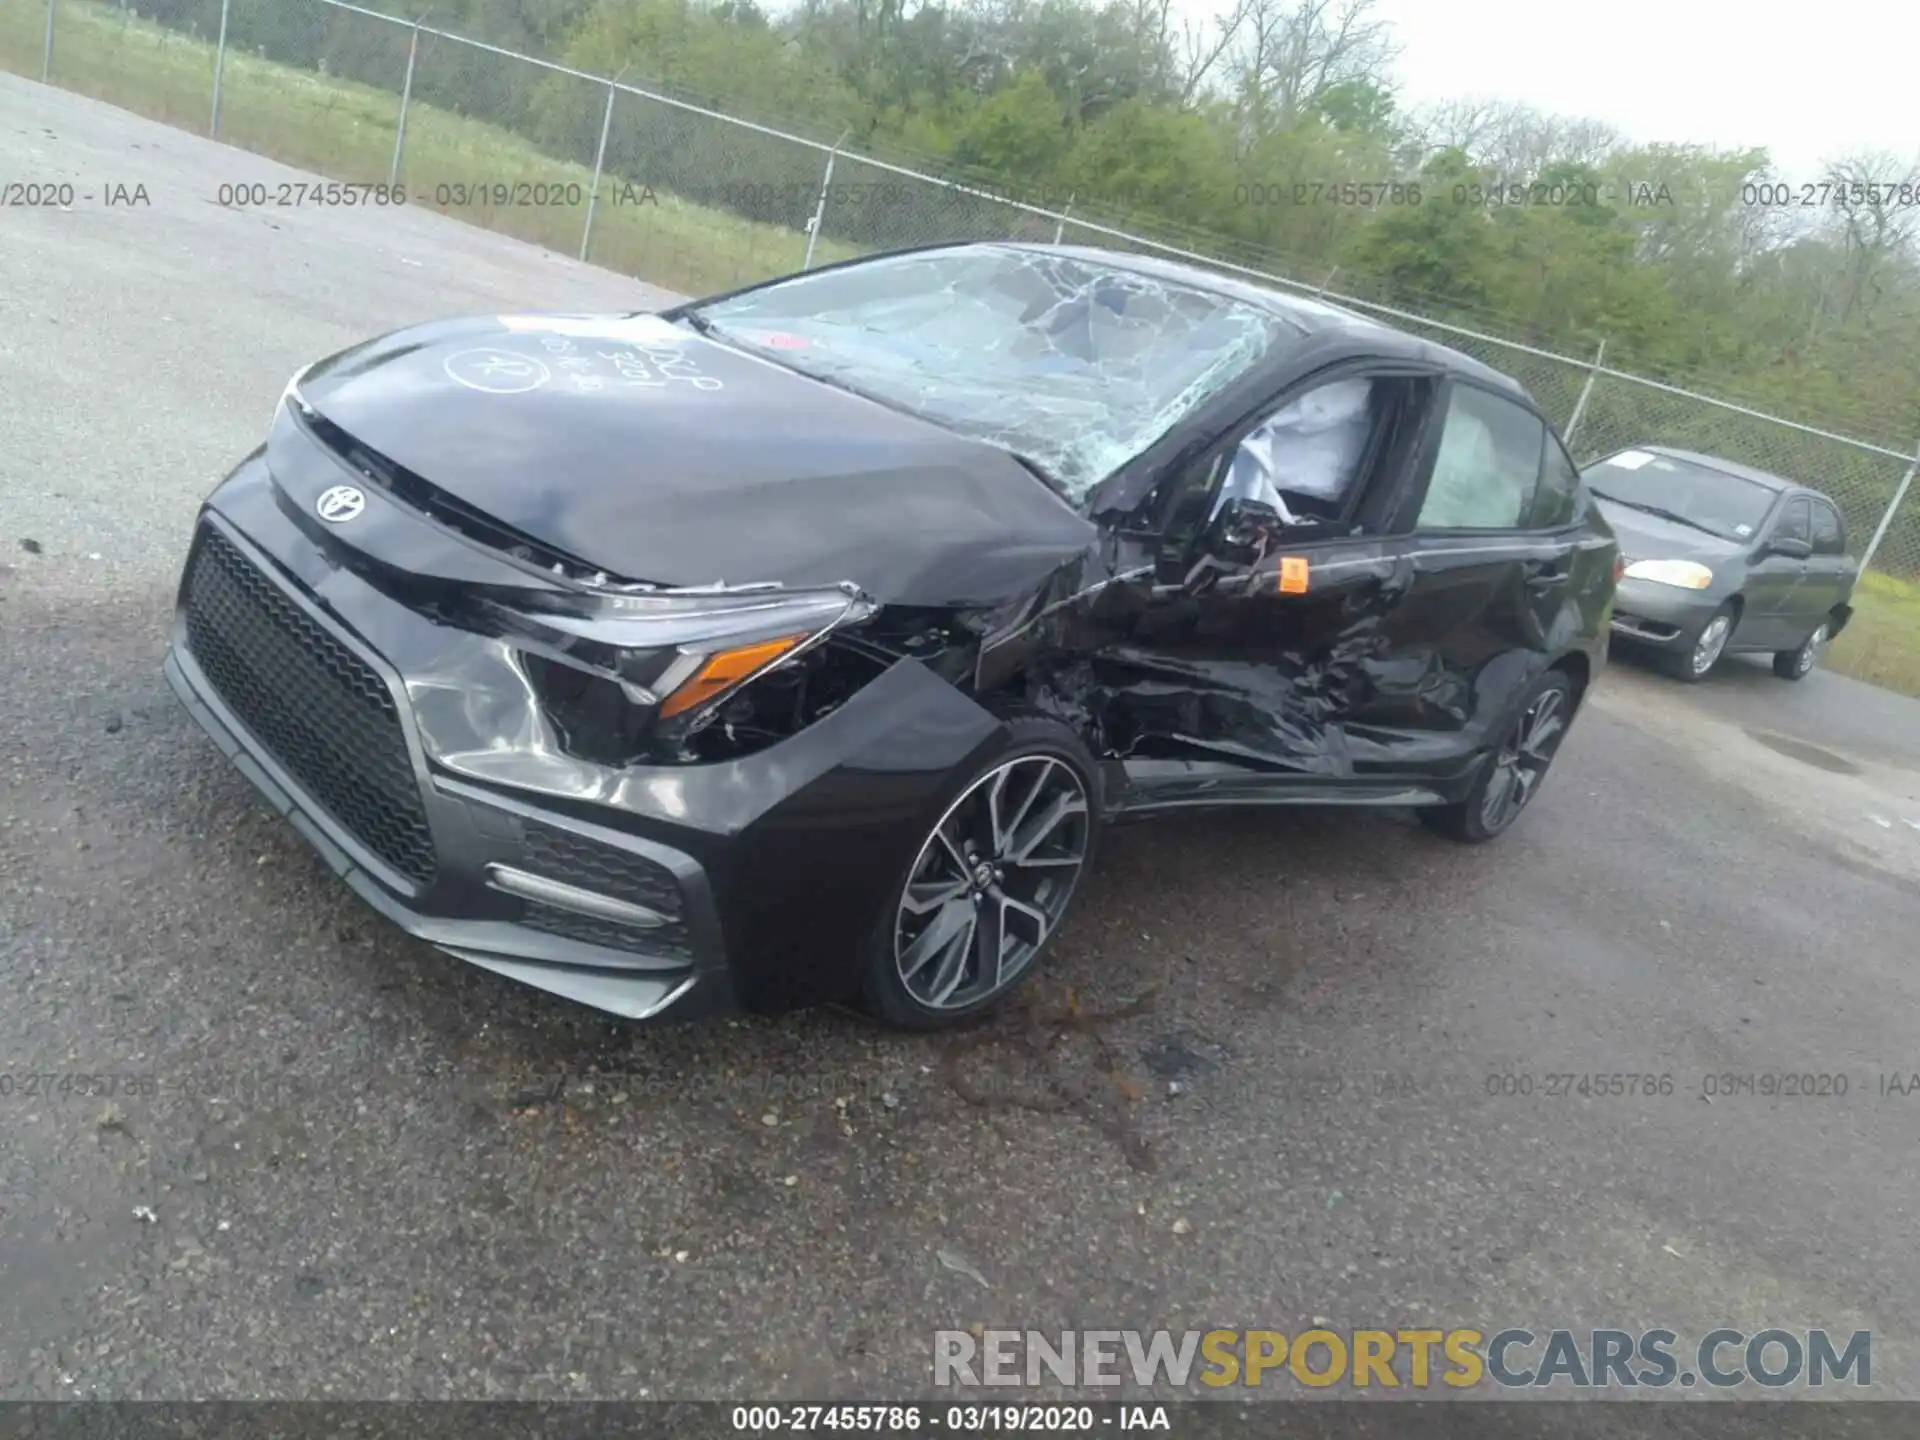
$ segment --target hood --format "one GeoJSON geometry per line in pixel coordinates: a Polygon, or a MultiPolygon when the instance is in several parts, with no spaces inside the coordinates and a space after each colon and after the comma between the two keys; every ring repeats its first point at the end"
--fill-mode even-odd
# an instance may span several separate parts
{"type": "Polygon", "coordinates": [[[538,315],[448,321],[395,332],[322,361],[298,382],[305,403],[356,441],[497,521],[619,579],[673,586],[774,581],[794,587],[854,582],[884,604],[994,604],[1019,595],[1093,542],[1095,530],[1007,452],[708,339],[656,316],[538,315]]]}
{"type": "Polygon", "coordinates": [[[1646,559],[1694,560],[1709,564],[1746,551],[1749,545],[1711,535],[1707,532],[1642,511],[1596,495],[1593,500],[1617,536],[1622,555],[1628,563],[1646,559]]]}

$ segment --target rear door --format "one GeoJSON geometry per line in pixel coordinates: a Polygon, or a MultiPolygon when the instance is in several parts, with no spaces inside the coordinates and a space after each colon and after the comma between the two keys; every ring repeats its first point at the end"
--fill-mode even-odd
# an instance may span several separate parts
{"type": "Polygon", "coordinates": [[[1542,417],[1524,403],[1464,380],[1454,380],[1442,398],[1442,416],[1401,511],[1412,571],[1409,593],[1386,619],[1381,683],[1351,737],[1357,772],[1382,774],[1406,770],[1435,775],[1453,774],[1477,752],[1551,656],[1576,643],[1581,631],[1579,598],[1611,560],[1606,537],[1584,526],[1578,471],[1542,417]]]}
{"type": "Polygon", "coordinates": [[[1822,497],[1810,497],[1813,553],[1805,564],[1805,575],[1797,594],[1796,617],[1802,629],[1802,639],[1829,618],[1833,608],[1847,601],[1854,580],[1855,566],[1846,553],[1846,534],[1843,520],[1836,507],[1822,497]]]}

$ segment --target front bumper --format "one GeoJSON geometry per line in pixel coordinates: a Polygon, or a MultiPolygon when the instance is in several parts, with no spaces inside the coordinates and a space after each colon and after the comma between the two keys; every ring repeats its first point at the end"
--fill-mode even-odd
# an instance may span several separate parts
{"type": "Polygon", "coordinates": [[[1640,644],[1657,647],[1676,647],[1689,644],[1721,604],[1721,598],[1712,591],[1693,591],[1642,579],[1621,579],[1617,588],[1610,628],[1612,633],[1640,644]]]}
{"type": "Polygon", "coordinates": [[[687,1018],[729,1008],[782,1009],[853,994],[864,944],[904,865],[955,779],[1004,732],[1001,723],[915,661],[901,661],[816,725],[759,753],[719,765],[603,769],[562,754],[502,640],[449,627],[375,583],[383,556],[430,574],[484,572],[490,556],[387,497],[371,495],[349,543],[321,532],[304,491],[341,480],[340,468],[256,453],[208,499],[183,578],[165,672],[177,696],[228,757],[364,900],[406,931],[461,959],[525,983],[632,1019],[687,1018]]]}
{"type": "MultiPolygon", "coordinates": [[[[676,868],[690,903],[698,948],[660,947],[650,954],[628,947],[648,944],[649,930],[637,929],[616,948],[576,940],[527,924],[529,906],[490,886],[490,875],[540,873],[529,868],[525,825],[551,826],[557,817],[450,785],[438,788],[430,806],[438,812],[434,827],[441,854],[434,909],[458,912],[437,914],[413,907],[382,879],[357,840],[301,787],[228,710],[177,636],[164,661],[166,679],[191,715],[242,773],[362,899],[403,930],[469,963],[633,1020],[653,1018],[673,1009],[677,1018],[728,1007],[730,983],[703,874],[686,858],[652,847],[645,858],[676,868]]],[[[544,924],[563,926],[575,915],[590,934],[594,916],[558,905],[544,924]]],[[[608,844],[605,834],[582,837],[589,844],[608,844]]]]}

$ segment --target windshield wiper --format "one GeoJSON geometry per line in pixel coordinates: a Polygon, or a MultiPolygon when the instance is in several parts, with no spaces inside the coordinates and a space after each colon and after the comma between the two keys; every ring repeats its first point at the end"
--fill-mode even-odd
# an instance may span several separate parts
{"type": "Polygon", "coordinates": [[[1591,490],[1594,495],[1638,511],[1694,528],[1717,538],[1726,539],[1725,535],[1698,521],[1672,510],[1636,501],[1628,500],[1608,492],[1591,490]]]}
{"type": "Polygon", "coordinates": [[[682,313],[678,318],[703,336],[712,337],[719,329],[711,320],[697,311],[690,310],[682,313]]]}

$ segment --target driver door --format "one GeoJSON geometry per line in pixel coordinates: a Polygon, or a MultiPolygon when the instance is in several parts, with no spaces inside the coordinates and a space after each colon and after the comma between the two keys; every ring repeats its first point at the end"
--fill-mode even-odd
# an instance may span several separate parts
{"type": "Polygon", "coordinates": [[[1108,732],[1122,755],[1138,806],[1297,798],[1355,783],[1346,726],[1369,703],[1371,672],[1385,643],[1384,615],[1403,597],[1412,574],[1406,539],[1386,534],[1383,518],[1429,418],[1439,376],[1410,368],[1360,365],[1323,373],[1286,393],[1163,485],[1152,581],[1122,643],[1107,647],[1099,662],[1112,686],[1108,732]]]}

